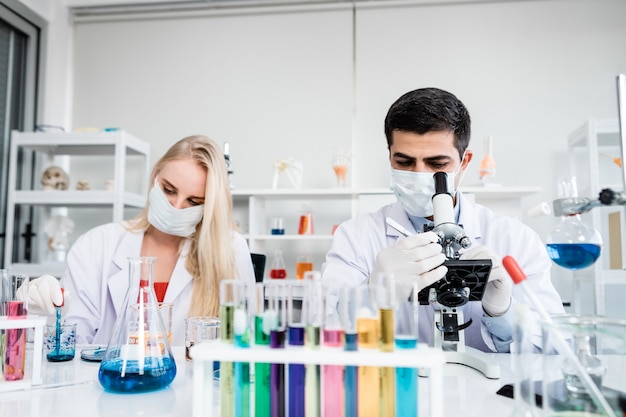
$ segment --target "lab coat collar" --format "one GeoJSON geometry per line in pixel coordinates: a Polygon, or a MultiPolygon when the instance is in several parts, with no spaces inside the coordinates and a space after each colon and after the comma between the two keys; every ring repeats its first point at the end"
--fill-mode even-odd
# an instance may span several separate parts
{"type": "MultiPolygon", "coordinates": [[[[117,271],[111,275],[108,284],[109,290],[116,313],[120,314],[129,283],[129,274],[128,257],[136,256],[140,256],[144,233],[125,233],[113,257],[113,266],[117,271]]],[[[166,302],[174,302],[192,280],[192,276],[187,270],[185,266],[190,246],[190,239],[184,242],[181,254],[176,264],[163,301],[166,302]]]]}
{"type": "Polygon", "coordinates": [[[473,241],[481,242],[482,234],[480,229],[479,214],[476,209],[476,205],[466,197],[459,191],[457,194],[457,204],[459,211],[458,223],[462,226],[467,236],[473,241]]]}
{"type": "Polygon", "coordinates": [[[192,282],[192,277],[185,266],[189,252],[191,240],[186,239],[183,245],[182,251],[177,261],[163,301],[166,302],[174,302],[176,298],[180,295],[187,285],[192,282]]]}
{"type": "Polygon", "coordinates": [[[140,256],[142,243],[144,234],[136,232],[127,232],[122,235],[120,242],[113,255],[111,268],[112,269],[108,283],[109,292],[111,297],[111,301],[114,306],[117,315],[119,315],[123,307],[124,301],[129,285],[129,265],[128,258],[140,256]]]}

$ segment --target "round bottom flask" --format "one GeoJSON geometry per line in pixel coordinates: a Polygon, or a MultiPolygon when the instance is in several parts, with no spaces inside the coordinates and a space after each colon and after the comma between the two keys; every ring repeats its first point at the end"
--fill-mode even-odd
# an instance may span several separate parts
{"type": "MultiPolygon", "coordinates": [[[[591,266],[597,260],[600,255],[602,246],[602,237],[595,228],[582,221],[580,215],[571,215],[569,216],[563,216],[560,221],[546,239],[548,255],[556,264],[564,268],[572,270],[577,270],[591,266]]],[[[573,177],[559,179],[559,197],[569,199],[575,199],[578,197],[576,179],[573,177]]]]}

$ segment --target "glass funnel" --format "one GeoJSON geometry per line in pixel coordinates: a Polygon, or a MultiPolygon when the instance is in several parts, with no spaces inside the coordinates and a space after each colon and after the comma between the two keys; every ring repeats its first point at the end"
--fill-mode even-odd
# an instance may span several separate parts
{"type": "Polygon", "coordinates": [[[153,286],[153,275],[154,257],[129,258],[129,285],[123,306],[117,318],[113,332],[99,370],[98,378],[105,390],[117,392],[136,393],[156,390],[169,386],[176,374],[176,366],[168,339],[166,328],[162,319],[153,286]]]}
{"type": "MultiPolygon", "coordinates": [[[[563,216],[560,221],[548,236],[546,240],[548,253],[553,262],[562,267],[573,271],[591,266],[597,260],[600,255],[603,242],[601,236],[597,230],[588,224],[582,221],[580,215],[571,215],[567,216],[563,216]]],[[[574,176],[569,178],[563,178],[559,180],[559,198],[578,198],[576,183],[574,176]]]]}

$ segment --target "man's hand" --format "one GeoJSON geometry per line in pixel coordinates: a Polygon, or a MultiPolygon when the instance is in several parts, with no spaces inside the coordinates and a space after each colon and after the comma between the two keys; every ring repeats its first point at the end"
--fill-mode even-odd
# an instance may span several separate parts
{"type": "MultiPolygon", "coordinates": [[[[446,275],[448,268],[442,265],[446,259],[437,236],[434,232],[424,232],[400,240],[393,246],[381,250],[377,255],[376,262],[370,277],[370,282],[376,281],[380,273],[394,273],[396,286],[400,288],[411,288],[413,283],[417,283],[420,290],[434,283],[446,275]]],[[[397,294],[400,298],[404,295],[397,294]]]]}
{"type": "Polygon", "coordinates": [[[488,281],[482,299],[482,306],[484,310],[489,316],[496,317],[503,315],[508,311],[511,303],[512,285],[512,281],[502,266],[500,257],[484,246],[480,245],[476,245],[460,255],[460,259],[490,259],[492,262],[492,267],[488,281]]]}
{"type": "Polygon", "coordinates": [[[68,301],[68,294],[65,292],[65,298],[61,290],[58,279],[50,275],[45,274],[30,281],[27,288],[20,287],[17,294],[19,298],[28,300],[28,311],[33,314],[54,315],[56,306],[60,306],[68,301]]]}

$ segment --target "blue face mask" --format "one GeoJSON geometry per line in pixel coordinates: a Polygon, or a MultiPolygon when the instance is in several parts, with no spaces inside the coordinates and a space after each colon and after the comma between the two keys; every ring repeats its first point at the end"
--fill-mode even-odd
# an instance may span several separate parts
{"type": "Polygon", "coordinates": [[[172,206],[163,192],[160,185],[156,181],[149,194],[149,200],[148,221],[158,230],[167,234],[184,237],[189,237],[194,233],[197,225],[203,218],[204,205],[200,205],[181,209],[177,209],[172,206]]]}
{"type": "MultiPolygon", "coordinates": [[[[429,217],[433,215],[433,209],[432,198],[435,192],[434,172],[417,172],[393,169],[392,170],[390,187],[405,210],[410,215],[417,217],[429,217]]],[[[453,173],[446,173],[447,177],[447,190],[453,197],[456,193],[455,184],[455,178],[459,174],[461,165],[453,173]]]]}

